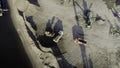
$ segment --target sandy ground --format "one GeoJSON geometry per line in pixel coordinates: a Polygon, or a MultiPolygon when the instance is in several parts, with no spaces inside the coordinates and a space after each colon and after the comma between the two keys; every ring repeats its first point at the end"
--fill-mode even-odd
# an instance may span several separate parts
{"type": "Polygon", "coordinates": [[[9,4],[11,13],[11,17],[13,22],[12,24],[13,24],[19,36],[20,40],[17,40],[22,42],[23,43],[18,45],[23,46],[27,55],[30,60],[30,64],[31,63],[33,68],[50,68],[52,67],[59,68],[58,64],[55,57],[52,55],[54,54],[47,52],[52,50],[49,48],[43,48],[41,47],[39,48],[40,45],[37,40],[35,34],[35,32],[34,27],[33,29],[31,24],[33,23],[31,23],[27,20],[27,16],[30,16],[34,14],[36,10],[33,4],[30,4],[29,1],[24,0],[16,1],[11,1],[13,0],[9,1],[8,0],[9,4]],[[27,9],[31,11],[32,9],[35,9],[35,10],[32,11],[34,13],[29,13],[29,11],[26,11],[27,9]],[[17,6],[14,6],[15,5],[17,6]],[[46,51],[47,50],[49,51],[46,51]]]}
{"type": "MultiPolygon", "coordinates": [[[[57,17],[63,21],[63,24],[64,34],[62,38],[58,44],[58,47],[63,54],[62,55],[67,62],[68,63],[71,65],[69,68],[73,68],[72,66],[76,66],[78,68],[85,68],[85,66],[87,66],[86,68],[119,68],[120,66],[120,56],[119,49],[120,47],[119,42],[120,38],[118,35],[117,37],[112,35],[109,33],[110,25],[107,21],[101,21],[95,22],[94,19],[91,19],[92,23],[91,28],[89,29],[85,27],[85,24],[83,19],[82,18],[82,12],[79,7],[77,7],[77,11],[80,16],[79,22],[80,26],[82,26],[83,27],[85,40],[87,40],[87,45],[83,46],[80,46],[73,41],[72,28],[75,25],[77,25],[75,18],[75,13],[73,7],[72,2],[72,0],[63,0],[67,2],[63,2],[60,0],[37,0],[40,5],[40,7],[36,6],[36,5],[31,3],[28,5],[27,9],[24,7],[25,8],[21,8],[21,6],[18,6],[18,9],[22,9],[22,10],[26,9],[25,11],[26,18],[27,17],[31,17],[31,19],[37,27],[37,31],[33,31],[33,33],[36,32],[38,36],[39,35],[42,35],[44,32],[46,23],[48,22],[48,19],[52,19],[53,16],[57,17]],[[62,2],[63,4],[60,3],[62,2]]],[[[109,10],[104,1],[100,0],[87,0],[87,5],[89,6],[92,2],[91,13],[91,17],[97,16],[96,15],[96,14],[100,15],[103,18],[107,20],[110,20],[111,24],[114,26],[115,24],[120,25],[118,21],[113,15],[111,11],[112,10],[109,10]]],[[[82,8],[83,6],[83,1],[81,0],[77,1],[82,8]]],[[[64,66],[60,68],[66,68],[64,66]]]]}
{"type": "MultiPolygon", "coordinates": [[[[82,58],[82,52],[86,51],[86,56],[89,62],[90,59],[92,63],[91,65],[95,68],[118,68],[120,67],[119,54],[119,37],[115,37],[109,34],[109,30],[110,26],[108,22],[100,22],[102,21],[96,22],[92,22],[92,28],[90,29],[85,28],[83,19],[80,20],[81,26],[83,27],[85,35],[85,38],[87,41],[88,42],[87,45],[85,45],[86,50],[82,51],[79,45],[75,44],[73,40],[72,32],[72,28],[75,24],[76,26],[76,22],[74,18],[75,14],[74,13],[73,7],[70,3],[64,2],[67,3],[62,5],[61,6],[60,1],[53,0],[47,1],[49,0],[40,0],[41,7],[41,11],[35,14],[34,16],[34,20],[35,22],[38,27],[38,33],[42,34],[41,33],[41,23],[47,23],[48,19],[50,19],[54,16],[58,17],[63,21],[64,31],[64,35],[62,39],[58,44],[59,48],[60,48],[61,52],[68,52],[64,54],[63,55],[67,61],[71,64],[80,68],[84,65],[81,64],[84,64],[82,58]]],[[[106,18],[110,20],[113,25],[116,23],[119,25],[119,24],[118,20],[114,17],[112,13],[107,7],[104,1],[100,0],[87,0],[88,6],[92,3],[94,4],[92,6],[91,9],[94,17],[94,14],[96,14],[100,15],[102,18],[106,19],[106,18]]],[[[82,0],[80,1],[77,2],[82,6],[82,0]]],[[[79,8],[77,8],[79,11],[80,12],[79,8]]]]}

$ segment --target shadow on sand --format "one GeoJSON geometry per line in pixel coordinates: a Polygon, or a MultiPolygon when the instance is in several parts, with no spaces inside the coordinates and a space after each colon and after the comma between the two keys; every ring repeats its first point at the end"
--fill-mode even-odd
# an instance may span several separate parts
{"type": "MultiPolygon", "coordinates": [[[[72,32],[73,32],[73,39],[75,39],[75,38],[81,38],[82,40],[84,40],[84,32],[82,26],[80,26],[80,24],[79,25],[78,14],[77,14],[77,11],[75,6],[75,3],[82,10],[85,17],[89,17],[89,12],[90,10],[89,10],[91,8],[92,4],[90,6],[88,9],[87,4],[85,0],[83,0],[83,6],[84,8],[81,8],[81,6],[77,2],[73,0],[74,12],[75,12],[75,17],[77,17],[75,19],[76,20],[76,23],[75,23],[76,25],[75,25],[72,27],[72,32]],[[89,11],[88,10],[89,10],[89,11]]],[[[89,58],[89,61],[87,55],[86,55],[86,48],[85,48],[85,45],[83,45],[83,44],[79,45],[81,50],[81,53],[82,53],[83,65],[84,68],[93,68],[93,63],[92,60],[89,58]]],[[[88,20],[85,19],[86,20],[86,24],[88,24],[88,25],[91,23],[88,23],[88,20]]]]}
{"type": "Polygon", "coordinates": [[[28,16],[30,17],[26,17],[26,20],[30,23],[32,28],[36,31],[37,31],[37,27],[34,21],[33,20],[33,16],[28,16]]]}
{"type": "MultiPolygon", "coordinates": [[[[24,15],[22,11],[20,11],[18,9],[19,15],[21,15],[23,17],[24,23],[25,24],[27,31],[32,40],[33,40],[37,48],[40,49],[39,43],[37,42],[37,39],[31,30],[30,30],[30,28],[27,26],[26,22],[27,23],[25,19],[27,19],[24,17],[24,15]]],[[[30,20],[31,26],[33,26],[33,23],[36,28],[36,25],[34,24],[34,22],[32,22],[30,20]]],[[[33,28],[35,28],[33,27],[33,28]]],[[[37,29],[37,28],[36,29],[37,29]]]]}
{"type": "MultiPolygon", "coordinates": [[[[56,44],[53,40],[54,37],[49,37],[45,35],[41,35],[43,36],[39,36],[38,39],[42,46],[47,47],[52,49],[53,53],[53,54],[56,58],[60,67],[61,68],[75,68],[75,67],[68,63],[66,59],[64,57],[62,52],[61,54],[61,52],[57,44],[57,42],[56,44]]],[[[46,31],[48,31],[52,33],[55,32],[56,34],[59,30],[63,30],[62,21],[58,19],[58,20],[55,24],[54,28],[54,32],[51,27],[54,22],[53,21],[55,20],[55,16],[52,16],[54,17],[50,20],[48,20],[48,23],[46,25],[46,31]]]]}
{"type": "Polygon", "coordinates": [[[56,44],[53,40],[53,38],[46,37],[44,34],[43,36],[39,36],[39,38],[38,39],[41,45],[48,48],[51,48],[53,52],[53,54],[56,58],[60,67],[61,68],[75,68],[75,67],[68,63],[64,57],[62,52],[61,54],[61,52],[57,44],[57,42],[56,44]]]}
{"type": "MultiPolygon", "coordinates": [[[[38,44],[38,39],[33,33],[27,25],[26,23],[29,23],[25,21],[27,20],[25,20],[26,18],[23,13],[24,12],[22,12],[18,10],[19,14],[23,17],[24,21],[24,23],[26,27],[28,34],[33,41],[36,47],[42,51],[42,52],[47,53],[50,51],[45,51],[41,49],[39,42],[38,44]]],[[[37,29],[37,28],[35,24],[34,23],[33,18],[32,20],[28,20],[32,18],[30,15],[29,19],[27,19],[31,25],[31,27],[32,25],[34,30],[34,27],[36,31],[37,29]]]]}
{"type": "MultiPolygon", "coordinates": [[[[77,7],[76,7],[77,5],[80,9],[80,11],[81,9],[83,14],[81,14],[85,21],[85,24],[89,26],[90,24],[91,26],[90,18],[90,14],[91,10],[90,9],[92,5],[92,2],[88,8],[88,6],[86,1],[84,0],[83,1],[83,9],[78,3],[78,2],[73,0],[73,3],[75,15],[76,20],[80,19],[79,18],[77,12],[77,7]]],[[[78,22],[77,21],[77,23],[78,23],[78,22]]]]}
{"type": "MultiPolygon", "coordinates": [[[[89,57],[89,61],[87,55],[86,54],[86,50],[85,45],[81,44],[79,44],[81,50],[83,62],[83,67],[86,68],[93,68],[93,64],[91,59],[89,57]]],[[[73,39],[78,38],[80,38],[84,40],[84,33],[82,27],[78,25],[74,25],[72,29],[73,35],[73,39]]]]}
{"type": "Polygon", "coordinates": [[[40,5],[38,1],[39,0],[28,0],[30,3],[35,5],[39,7],[40,7],[40,5]]]}

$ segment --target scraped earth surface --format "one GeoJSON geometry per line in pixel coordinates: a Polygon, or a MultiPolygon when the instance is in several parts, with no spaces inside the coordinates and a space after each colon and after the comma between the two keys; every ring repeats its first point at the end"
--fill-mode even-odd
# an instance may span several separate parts
{"type": "MultiPolygon", "coordinates": [[[[73,41],[72,28],[75,25],[77,25],[75,18],[75,15],[72,3],[73,2],[70,0],[65,2],[63,2],[60,0],[39,0],[40,7],[30,4],[25,13],[26,13],[26,17],[28,17],[32,16],[32,18],[37,27],[37,32],[36,30],[37,35],[41,35],[44,34],[44,31],[47,23],[50,18],[51,20],[53,16],[57,17],[64,22],[63,23],[64,34],[61,40],[59,41],[58,46],[60,50],[63,54],[65,60],[70,64],[75,67],[80,68],[84,67],[84,57],[87,58],[87,62],[91,68],[120,68],[120,49],[119,51],[120,45],[120,38],[118,35],[117,37],[110,34],[109,32],[110,28],[110,24],[106,21],[99,21],[95,22],[94,19],[91,19],[92,23],[91,28],[89,29],[85,27],[85,23],[83,18],[82,20],[82,11],[77,6],[77,10],[78,14],[81,14],[79,23],[83,28],[85,36],[84,36],[86,41],[87,39],[87,44],[83,50],[82,47],[83,46],[80,46],[73,41]]],[[[93,4],[91,8],[91,17],[95,17],[96,15],[97,14],[101,16],[103,18],[110,21],[113,26],[116,24],[119,26],[120,24],[116,17],[114,17],[110,9],[108,9],[108,8],[104,1],[100,0],[87,0],[87,3],[88,7],[91,3],[93,4]]],[[[83,7],[83,2],[84,1],[80,0],[78,1],[77,1],[80,5],[81,6],[83,7]]],[[[68,67],[71,68],[73,67],[68,67]]]]}

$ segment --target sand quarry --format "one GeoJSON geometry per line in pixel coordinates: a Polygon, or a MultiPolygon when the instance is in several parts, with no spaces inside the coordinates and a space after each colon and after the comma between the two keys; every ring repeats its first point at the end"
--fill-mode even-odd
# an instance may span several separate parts
{"type": "MultiPolygon", "coordinates": [[[[117,17],[114,16],[111,10],[111,8],[115,7],[118,11],[120,10],[120,6],[118,5],[116,6],[114,0],[107,2],[107,0],[75,0],[79,5],[80,6],[76,5],[76,7],[73,6],[73,0],[21,0],[19,1],[14,1],[10,3],[10,6],[14,6],[11,4],[15,4],[15,6],[13,7],[15,11],[14,12],[12,8],[11,11],[13,20],[15,19],[19,20],[19,23],[15,22],[14,26],[19,29],[15,29],[20,33],[20,25],[24,32],[26,33],[23,32],[25,36],[32,45],[30,45],[31,52],[34,51],[33,53],[35,53],[38,57],[38,59],[36,58],[40,63],[37,63],[42,67],[37,67],[40,68],[120,68],[120,37],[119,33],[112,34],[110,31],[111,31],[111,27],[112,25],[114,29],[115,25],[120,26],[120,22],[117,17]],[[37,35],[43,35],[45,30],[46,24],[50,18],[51,20],[53,16],[54,16],[62,20],[64,32],[64,34],[61,40],[57,43],[57,47],[53,48],[54,47],[47,48],[41,45],[38,40],[36,40],[37,35]],[[72,27],[78,24],[75,18],[75,8],[79,18],[79,27],[80,25],[83,29],[84,33],[84,38],[87,42],[87,44],[83,46],[81,46],[75,43],[73,39],[72,27]],[[91,10],[90,14],[91,28],[86,28],[85,25],[85,21],[83,18],[83,12],[81,9],[81,8],[85,9],[85,7],[91,8],[89,9],[91,10]],[[95,21],[95,18],[98,14],[101,18],[105,19],[105,21],[99,20],[100,21],[95,21]],[[41,49],[38,49],[33,42],[37,42],[39,46],[41,49]],[[61,53],[60,55],[57,53],[61,53]],[[42,48],[43,51],[41,51],[42,48]],[[31,36],[32,33],[32,38],[31,36]],[[56,51],[58,50],[59,52],[56,51]]],[[[11,0],[8,2],[13,1],[11,0]]],[[[22,35],[22,34],[23,33],[19,34],[22,35]]],[[[26,48],[25,48],[26,50],[28,49],[26,48]]],[[[29,47],[29,44],[27,44],[28,45],[29,47]]]]}

